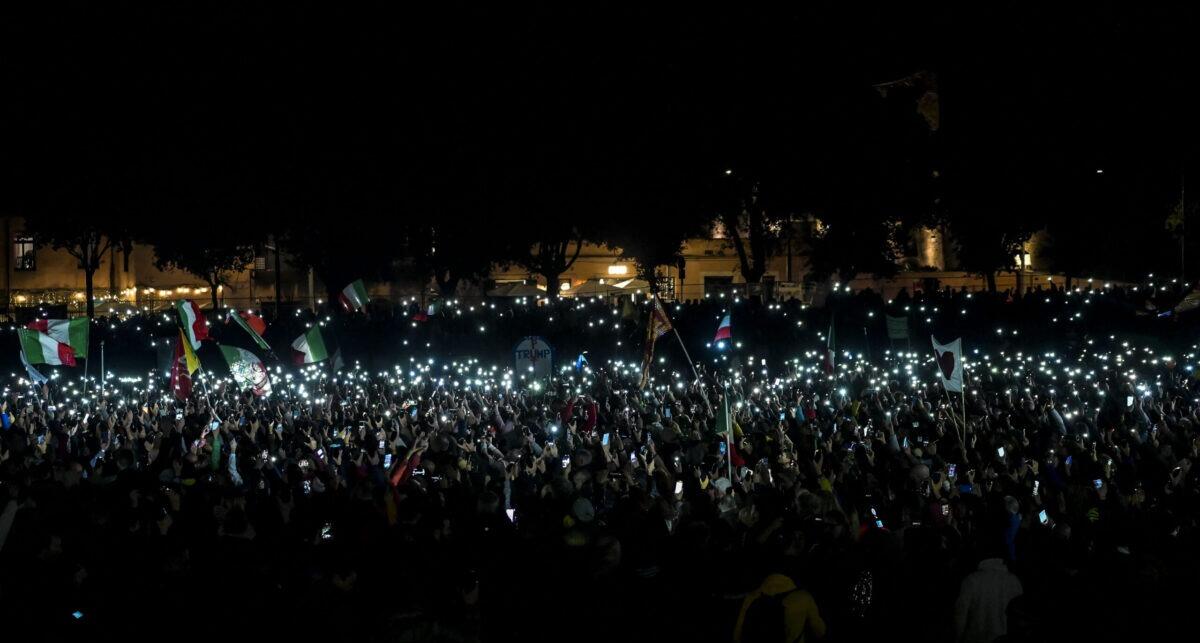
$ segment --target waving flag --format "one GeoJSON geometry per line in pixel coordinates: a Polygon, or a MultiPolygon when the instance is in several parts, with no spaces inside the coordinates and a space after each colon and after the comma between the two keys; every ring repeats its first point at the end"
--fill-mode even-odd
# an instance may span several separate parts
{"type": "Polygon", "coordinates": [[[180,400],[186,400],[190,395],[192,388],[192,381],[188,367],[185,348],[189,344],[182,333],[176,344],[170,370],[170,384],[175,397],[180,400]]]}
{"type": "Polygon", "coordinates": [[[248,312],[243,313],[239,312],[235,314],[233,310],[228,313],[228,319],[233,321],[249,334],[258,346],[264,350],[270,351],[270,345],[262,338],[262,332],[265,331],[265,322],[260,318],[248,312]]]}
{"type": "Polygon", "coordinates": [[[43,384],[47,382],[48,378],[34,367],[28,360],[23,350],[19,352],[20,359],[31,381],[37,384],[43,384]]]}
{"type": "Polygon", "coordinates": [[[670,320],[659,299],[654,297],[650,317],[651,330],[656,340],[672,330],[672,325],[670,320]]]}
{"type": "Polygon", "coordinates": [[[641,378],[638,388],[643,389],[648,385],[655,346],[658,338],[671,331],[672,327],[670,320],[656,296],[653,303],[647,325],[647,329],[643,355],[641,378]]]}
{"type": "Polygon", "coordinates": [[[957,339],[945,345],[941,344],[931,335],[931,339],[937,363],[944,387],[948,391],[960,393],[963,389],[963,373],[961,339],[957,339]]]}
{"type": "Polygon", "coordinates": [[[365,311],[369,302],[369,297],[363,281],[359,279],[346,286],[340,294],[339,299],[344,308],[350,311],[365,311]]]}
{"type": "Polygon", "coordinates": [[[322,361],[328,358],[327,350],[318,326],[314,326],[304,334],[298,337],[292,344],[294,351],[293,359],[295,364],[299,365],[310,364],[322,361]]]}
{"type": "Polygon", "coordinates": [[[68,345],[73,351],[74,358],[87,358],[90,324],[88,318],[76,318],[74,319],[40,319],[29,322],[26,326],[27,329],[37,331],[48,336],[59,343],[68,345]]]}
{"type": "Polygon", "coordinates": [[[727,313],[722,319],[714,337],[713,342],[731,339],[731,314],[727,313]]]}
{"type": "Polygon", "coordinates": [[[208,330],[207,323],[198,305],[193,300],[178,300],[175,305],[179,315],[181,326],[192,348],[199,349],[202,340],[208,339],[208,330]]]}
{"type": "Polygon", "coordinates": [[[38,364],[76,366],[75,353],[71,346],[57,341],[48,335],[37,331],[26,329],[18,329],[19,338],[24,356],[30,364],[38,364]]]}
{"type": "Polygon", "coordinates": [[[250,389],[258,398],[271,394],[271,382],[267,370],[260,359],[249,351],[241,348],[219,345],[220,350],[228,365],[235,381],[240,389],[250,389]]]}
{"type": "Polygon", "coordinates": [[[189,377],[201,366],[197,355],[188,342],[185,334],[181,329],[180,334],[181,344],[183,348],[182,355],[189,377]]]}

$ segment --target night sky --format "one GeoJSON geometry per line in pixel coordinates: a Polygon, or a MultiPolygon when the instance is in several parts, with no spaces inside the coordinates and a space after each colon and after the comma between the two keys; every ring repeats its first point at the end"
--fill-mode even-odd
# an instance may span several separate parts
{"type": "Polygon", "coordinates": [[[242,218],[381,214],[399,219],[426,216],[432,202],[466,217],[519,214],[524,207],[588,218],[689,209],[692,189],[729,168],[775,179],[799,209],[911,207],[981,217],[1021,217],[1068,226],[1126,225],[1145,229],[1121,235],[1124,253],[1149,257],[1164,240],[1160,230],[1197,148],[1192,95],[1197,73],[1188,56],[1188,36],[1197,24],[1189,13],[1126,6],[1064,11],[1005,1],[978,13],[909,8],[620,9],[599,5],[567,11],[500,8],[431,14],[379,2],[360,7],[280,8],[200,3],[74,3],[0,8],[0,155],[6,187],[0,193],[3,214],[22,214],[49,200],[61,208],[85,202],[98,214],[137,217],[193,216],[220,224],[242,218]],[[924,70],[936,75],[941,109],[939,131],[929,132],[908,95],[883,100],[871,86],[924,70]]]}

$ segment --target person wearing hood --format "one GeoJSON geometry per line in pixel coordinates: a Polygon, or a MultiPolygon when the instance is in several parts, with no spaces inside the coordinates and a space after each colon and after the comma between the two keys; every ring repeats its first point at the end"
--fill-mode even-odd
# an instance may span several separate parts
{"type": "Polygon", "coordinates": [[[734,643],[757,643],[750,637],[749,630],[779,628],[777,624],[747,623],[747,616],[754,618],[773,617],[769,611],[757,610],[755,604],[757,600],[778,601],[782,614],[783,643],[801,643],[822,638],[826,632],[826,625],[811,594],[799,588],[791,578],[780,573],[770,573],[760,586],[744,598],[734,629],[734,643]]]}

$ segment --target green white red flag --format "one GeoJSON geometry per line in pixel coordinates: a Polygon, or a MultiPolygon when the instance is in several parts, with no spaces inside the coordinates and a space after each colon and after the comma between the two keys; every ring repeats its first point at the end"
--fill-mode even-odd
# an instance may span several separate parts
{"type": "Polygon", "coordinates": [[[73,319],[38,319],[27,323],[26,328],[44,334],[59,343],[68,345],[73,351],[74,358],[87,358],[90,326],[88,319],[82,317],[73,319]]]}
{"type": "Polygon", "coordinates": [[[313,327],[300,336],[292,343],[294,363],[298,365],[310,364],[322,361],[329,357],[318,325],[313,327]]]}
{"type": "Polygon", "coordinates": [[[36,364],[76,366],[75,351],[70,345],[59,342],[47,334],[32,330],[23,328],[17,330],[25,359],[31,364],[36,364]]]}
{"type": "Polygon", "coordinates": [[[359,279],[346,286],[340,294],[339,299],[344,308],[350,311],[365,311],[369,302],[369,297],[363,281],[359,279]]]}
{"type": "Polygon", "coordinates": [[[208,338],[208,328],[207,323],[198,305],[193,300],[178,300],[175,305],[179,315],[181,326],[193,350],[200,349],[201,341],[208,338]]]}

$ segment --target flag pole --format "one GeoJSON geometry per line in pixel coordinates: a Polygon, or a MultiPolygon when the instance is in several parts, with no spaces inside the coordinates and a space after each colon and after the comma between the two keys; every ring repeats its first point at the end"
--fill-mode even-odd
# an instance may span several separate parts
{"type": "Polygon", "coordinates": [[[700,377],[687,349],[677,329],[662,305],[656,293],[652,297],[652,316],[654,310],[661,310],[664,316],[667,320],[681,347],[690,366],[693,371],[695,381],[699,381],[700,377]]]}
{"type": "Polygon", "coordinates": [[[672,330],[677,338],[678,341],[693,372],[696,382],[700,379],[698,372],[689,354],[683,341],[673,323],[672,326],[672,330]]]}
{"type": "MultiPolygon", "coordinates": [[[[953,406],[953,401],[946,386],[946,380],[941,371],[936,350],[933,351],[934,357],[934,363],[942,382],[942,387],[943,393],[948,403],[946,407],[952,418],[955,418],[955,433],[958,440],[965,453],[965,437],[964,433],[966,429],[965,404],[965,393],[963,399],[963,414],[961,421],[963,425],[961,429],[957,426],[958,422],[953,406]]],[[[965,385],[965,366],[964,369],[964,387],[965,385]]]]}
{"type": "Polygon", "coordinates": [[[205,398],[208,403],[210,411],[217,420],[219,422],[223,423],[223,421],[217,413],[215,405],[212,403],[209,390],[206,382],[207,378],[207,374],[205,369],[202,366],[199,370],[201,377],[200,382],[204,389],[205,398]]]}
{"type": "Polygon", "coordinates": [[[725,417],[726,431],[726,442],[727,470],[731,486],[735,478],[732,468],[732,422],[729,415],[728,394],[728,378],[724,383],[723,405],[725,417]]]}
{"type": "Polygon", "coordinates": [[[965,401],[965,395],[967,384],[967,370],[964,362],[962,366],[963,372],[963,386],[961,390],[962,402],[962,412],[963,430],[966,431],[967,415],[967,409],[965,401]]]}

